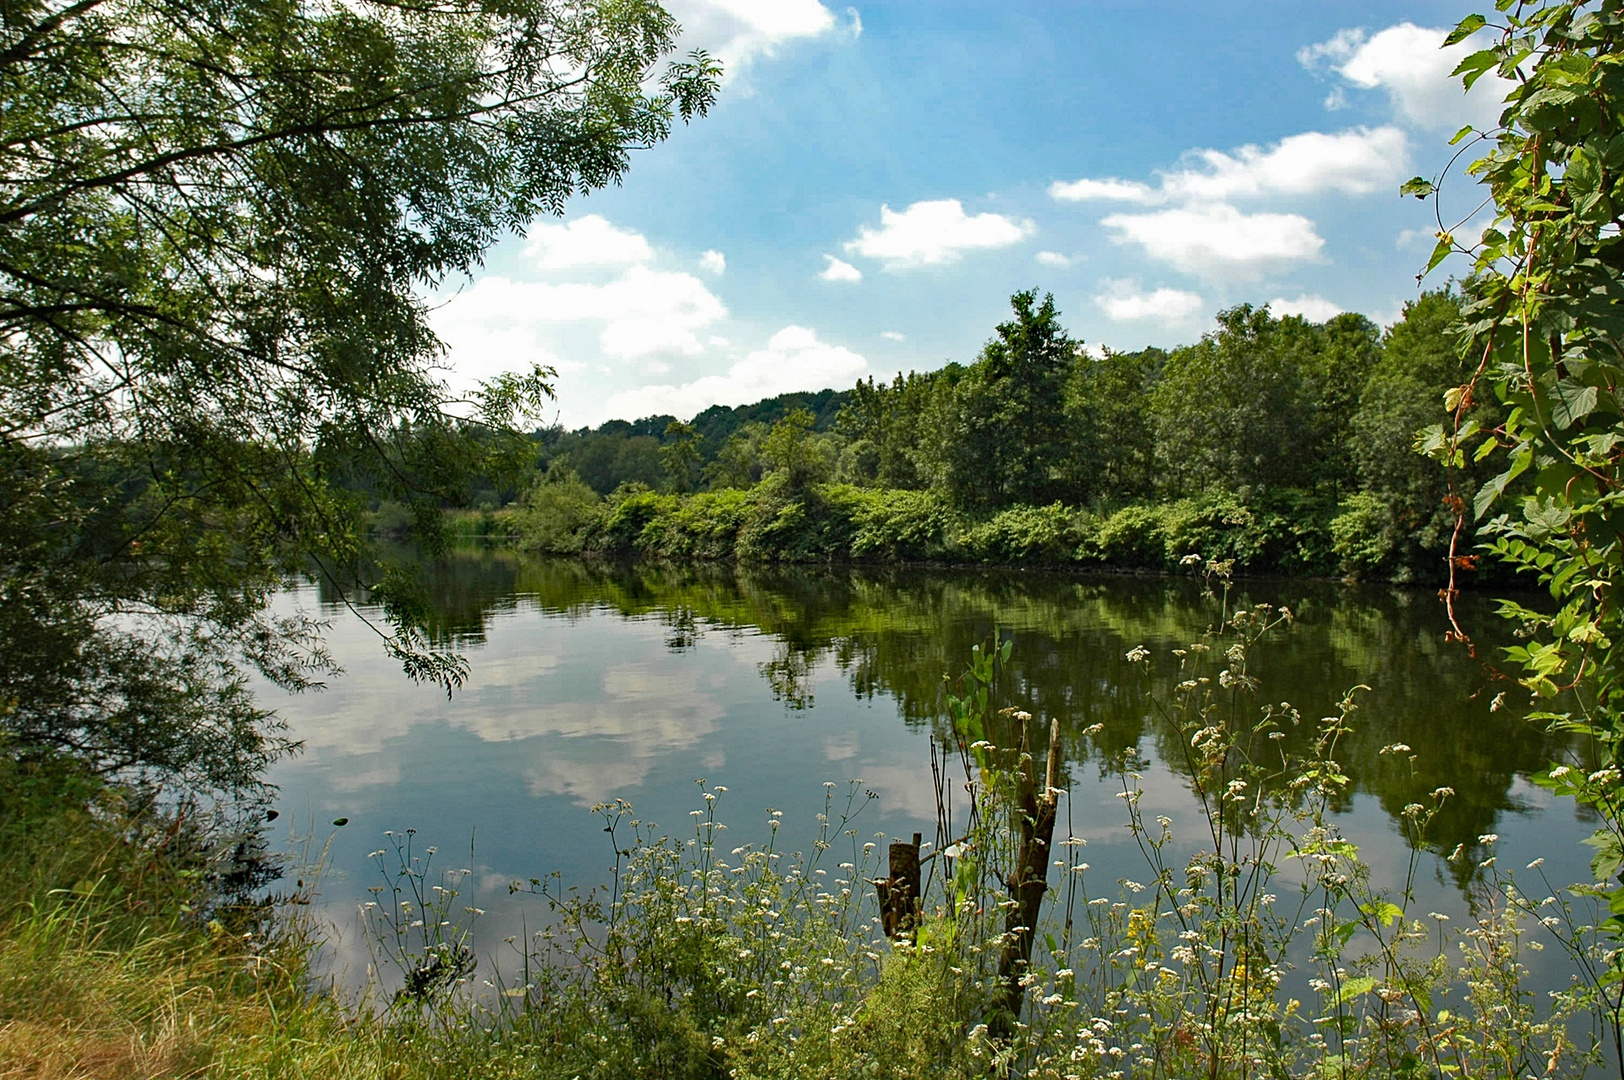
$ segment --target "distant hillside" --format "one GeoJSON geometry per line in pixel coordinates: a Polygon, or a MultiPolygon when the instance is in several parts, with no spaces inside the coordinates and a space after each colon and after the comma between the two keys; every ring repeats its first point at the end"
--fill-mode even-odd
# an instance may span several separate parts
{"type": "MultiPolygon", "coordinates": [[[[624,482],[637,482],[658,488],[665,476],[659,456],[667,427],[678,418],[667,413],[631,421],[610,420],[597,427],[566,431],[559,427],[536,432],[543,447],[538,463],[543,470],[553,461],[563,459],[593,490],[605,495],[624,482]]],[[[794,409],[803,408],[815,415],[814,431],[828,432],[850,397],[850,391],[827,390],[789,393],[736,407],[715,405],[698,414],[690,423],[702,438],[698,447],[703,465],[714,461],[725,443],[748,424],[772,425],[794,409]]]]}
{"type": "Polygon", "coordinates": [[[713,406],[698,414],[691,423],[711,447],[710,456],[736,431],[746,423],[753,421],[771,425],[796,408],[803,408],[813,413],[815,420],[813,430],[821,432],[831,430],[839,412],[850,399],[850,392],[826,389],[816,392],[796,392],[765,399],[756,403],[737,407],[713,406]]]}

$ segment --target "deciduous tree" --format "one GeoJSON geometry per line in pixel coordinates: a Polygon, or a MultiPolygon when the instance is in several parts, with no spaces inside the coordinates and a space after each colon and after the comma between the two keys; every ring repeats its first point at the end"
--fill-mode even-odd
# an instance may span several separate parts
{"type": "MultiPolygon", "coordinates": [[[[581,192],[619,179],[635,149],[651,146],[713,101],[718,69],[702,54],[669,64],[678,26],[653,0],[317,0],[16,0],[0,9],[0,474],[8,522],[0,537],[0,675],[9,703],[1,720],[12,752],[68,750],[107,770],[148,769],[218,789],[251,785],[278,740],[243,690],[245,664],[286,685],[304,685],[322,667],[307,628],[272,619],[265,601],[284,570],[309,568],[341,580],[363,563],[354,505],[331,479],[364,468],[431,520],[429,510],[477,456],[515,452],[513,441],[463,438],[471,428],[499,434],[549,392],[543,370],[502,378],[457,403],[434,375],[442,351],[428,324],[425,295],[473,268],[492,241],[581,192]]],[[[389,576],[369,578],[395,615],[384,641],[415,676],[455,685],[462,669],[415,628],[411,601],[389,576]]]]}
{"type": "Polygon", "coordinates": [[[941,478],[950,494],[964,504],[1000,507],[1021,503],[1040,505],[1066,497],[1076,434],[1066,415],[1067,388],[1075,368],[1078,345],[1062,329],[1052,295],[1046,295],[1040,304],[1033,289],[1012,296],[1013,320],[1000,324],[963,380],[956,385],[945,428],[940,430],[941,478]]]}

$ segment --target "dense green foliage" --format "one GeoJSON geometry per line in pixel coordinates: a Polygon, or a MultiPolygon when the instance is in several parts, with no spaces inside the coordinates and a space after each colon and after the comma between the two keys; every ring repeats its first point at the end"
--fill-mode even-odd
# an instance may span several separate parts
{"type": "MultiPolygon", "coordinates": [[[[752,412],[777,411],[777,422],[742,421],[720,447],[707,444],[698,427],[659,417],[554,438],[541,456],[548,470],[512,517],[484,531],[514,533],[532,550],[673,558],[904,561],[1169,569],[1190,553],[1232,560],[1245,571],[1441,582],[1453,526],[1447,469],[1414,452],[1414,433],[1437,415],[1444,391],[1468,374],[1454,347],[1460,298],[1447,289],[1422,295],[1384,335],[1364,317],[1346,313],[1319,325],[1243,305],[1219,314],[1218,328],[1187,348],[1091,355],[1065,333],[1052,299],[1023,291],[975,363],[858,384],[846,395],[828,396],[821,417],[774,398],[752,412]],[[596,507],[577,487],[582,483],[606,500],[596,507]],[[546,521],[567,490],[567,514],[546,521]]],[[[1484,423],[1500,414],[1492,405],[1477,406],[1484,423]]]]}
{"type": "Polygon", "coordinates": [[[938,485],[958,505],[996,508],[1047,503],[1073,492],[1072,475],[1074,428],[1066,415],[1066,389],[1076,364],[1077,346],[1062,330],[1052,296],[1046,296],[1038,307],[1035,293],[1027,290],[1012,297],[1015,319],[999,326],[978,360],[954,386],[951,406],[940,411],[916,451],[929,448],[938,485]]]}
{"type": "Polygon", "coordinates": [[[428,327],[424,293],[470,268],[498,236],[622,176],[631,154],[711,104],[718,70],[704,55],[668,65],[677,25],[653,0],[529,0],[493,5],[304,4],[289,0],[212,4],[181,0],[23,0],[0,11],[0,89],[7,133],[0,149],[0,569],[0,727],[13,754],[71,751],[104,772],[143,771],[216,791],[251,786],[282,743],[243,689],[249,670],[300,687],[326,670],[312,627],[271,617],[266,599],[289,569],[380,588],[393,624],[382,636],[415,677],[455,685],[461,662],[426,647],[407,590],[364,558],[357,489],[384,490],[431,539],[438,509],[467,489],[470,476],[509,474],[530,455],[515,426],[550,393],[543,370],[501,378],[457,403],[433,373],[442,349],[428,327]]]}
{"type": "MultiPolygon", "coordinates": [[[[1460,23],[1455,39],[1488,28],[1494,44],[1465,58],[1457,71],[1468,85],[1492,70],[1515,81],[1497,130],[1456,136],[1483,140],[1485,153],[1470,166],[1496,207],[1496,221],[1467,251],[1475,261],[1465,313],[1474,368],[1448,395],[1449,421],[1433,430],[1427,444],[1441,460],[1491,462],[1497,473],[1480,484],[1462,484],[1453,501],[1462,526],[1477,518],[1492,556],[1548,587],[1555,611],[1506,604],[1528,641],[1507,652],[1523,687],[1549,703],[1544,720],[1585,736],[1584,752],[1553,767],[1542,782],[1600,812],[1594,875],[1612,907],[1614,933],[1624,934],[1624,815],[1620,800],[1624,760],[1624,513],[1624,437],[1619,383],[1624,374],[1624,29],[1624,3],[1567,1],[1499,6],[1501,23],[1475,15],[1460,23]],[[1494,419],[1483,419],[1478,402],[1492,396],[1500,406],[1494,419]]],[[[1441,229],[1434,265],[1458,246],[1453,233],[1441,229]]],[[[1437,185],[1418,178],[1406,187],[1422,198],[1436,193],[1437,185]]],[[[1615,957],[1609,977],[1624,977],[1615,957]]],[[[1470,560],[1461,543],[1457,563],[1470,560]]]]}

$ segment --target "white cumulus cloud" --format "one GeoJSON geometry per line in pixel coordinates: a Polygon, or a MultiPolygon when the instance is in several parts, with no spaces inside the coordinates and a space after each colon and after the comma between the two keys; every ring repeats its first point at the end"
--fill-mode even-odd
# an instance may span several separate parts
{"type": "Polygon", "coordinates": [[[732,366],[725,375],[705,376],[683,385],[646,386],[611,396],[606,403],[607,415],[630,417],[669,413],[690,417],[713,404],[738,405],[793,391],[850,386],[869,371],[866,358],[848,349],[820,341],[813,330],[792,324],[774,334],[762,349],[754,350],[732,366]]]}
{"type": "Polygon", "coordinates": [[[1227,152],[1213,149],[1195,149],[1184,154],[1182,167],[1161,172],[1158,186],[1115,178],[1082,180],[1051,184],[1049,195],[1061,201],[1116,201],[1146,205],[1286,196],[1310,196],[1328,193],[1359,195],[1395,190],[1406,174],[1409,151],[1407,135],[1395,126],[1359,128],[1336,133],[1306,132],[1290,136],[1266,148],[1249,144],[1227,152]]]}
{"type": "Polygon", "coordinates": [[[826,266],[818,275],[821,280],[835,282],[856,282],[861,280],[863,275],[858,268],[834,256],[825,254],[826,266]]]}
{"type": "Polygon", "coordinates": [[[1051,184],[1048,190],[1050,197],[1060,201],[1115,201],[1148,204],[1160,201],[1161,196],[1155,189],[1144,183],[1113,178],[1101,179],[1084,178],[1073,181],[1056,181],[1051,184]]]}
{"type": "Polygon", "coordinates": [[[580,370],[583,365],[563,359],[541,325],[506,317],[505,313],[487,307],[491,295],[476,288],[432,312],[431,321],[435,332],[448,347],[450,371],[445,375],[453,390],[460,393],[505,372],[527,371],[533,366],[551,367],[565,374],[580,370]]]}
{"type": "MultiPolygon", "coordinates": [[[[728,76],[744,71],[758,59],[774,57],[781,47],[794,42],[815,39],[839,30],[839,20],[820,0],[671,0],[665,5],[683,26],[681,49],[705,48],[722,60],[728,76]]],[[[849,11],[847,29],[853,38],[861,32],[861,23],[854,9],[849,11]]]]}
{"type": "MultiPolygon", "coordinates": [[[[1311,70],[1329,69],[1356,89],[1386,91],[1398,117],[1415,126],[1437,131],[1452,131],[1466,123],[1485,129],[1495,126],[1511,83],[1491,73],[1480,78],[1468,94],[1452,71],[1465,55],[1485,46],[1482,34],[1447,48],[1441,47],[1448,31],[1441,28],[1426,28],[1405,22],[1369,35],[1358,29],[1344,29],[1328,40],[1299,50],[1298,60],[1311,70]]],[[[1331,101],[1341,105],[1347,99],[1333,91],[1331,101]]]]}
{"type": "Polygon", "coordinates": [[[1104,290],[1094,297],[1094,303],[1111,321],[1131,321],[1152,320],[1170,323],[1186,323],[1201,314],[1206,306],[1202,296],[1191,292],[1164,287],[1148,292],[1142,291],[1135,281],[1107,280],[1102,283],[1104,290]]]}
{"type": "Polygon", "coordinates": [[[1344,309],[1330,300],[1315,294],[1302,294],[1293,300],[1281,297],[1269,301],[1268,306],[1275,316],[1298,315],[1311,322],[1318,323],[1324,322],[1342,313],[1344,309]]]}
{"type": "Polygon", "coordinates": [[[701,267],[711,273],[719,276],[725,273],[726,267],[726,259],[723,252],[715,250],[705,250],[698,260],[701,267]]]}
{"type": "Polygon", "coordinates": [[[1070,267],[1074,263],[1072,258],[1058,252],[1044,250],[1036,253],[1035,259],[1039,264],[1050,267],[1062,269],[1070,267]]]}
{"type": "MultiPolygon", "coordinates": [[[[703,350],[698,333],[727,316],[727,309],[699,278],[687,273],[659,271],[636,265],[605,284],[517,281],[497,276],[482,277],[471,289],[442,306],[435,319],[435,328],[450,347],[459,373],[467,370],[467,362],[478,363],[476,341],[501,336],[513,341],[530,340],[539,349],[549,327],[573,323],[600,323],[600,346],[606,357],[635,360],[666,351],[694,355],[703,350]]],[[[502,363],[497,370],[510,369],[513,364],[502,363]]]]}
{"type": "Polygon", "coordinates": [[[617,228],[601,215],[591,214],[563,223],[540,222],[531,224],[524,250],[536,270],[551,271],[597,266],[610,266],[645,263],[653,259],[653,249],[641,233],[617,228]]]}
{"type": "Polygon", "coordinates": [[[1338,133],[1306,132],[1288,137],[1267,149],[1249,144],[1229,153],[1210,149],[1194,151],[1188,156],[1194,166],[1163,175],[1162,190],[1172,200],[1222,200],[1279,195],[1305,196],[1328,192],[1351,195],[1395,190],[1407,173],[1408,145],[1405,133],[1397,127],[1386,126],[1374,129],[1357,129],[1338,133]]]}
{"type": "Polygon", "coordinates": [[[1142,213],[1120,213],[1107,216],[1100,223],[1113,232],[1114,243],[1139,245],[1148,256],[1180,270],[1210,278],[1254,279],[1272,270],[1295,263],[1318,259],[1325,242],[1309,219],[1298,214],[1268,212],[1247,214],[1225,203],[1191,205],[1142,213]]]}
{"type": "Polygon", "coordinates": [[[881,331],[880,336],[886,340],[900,343],[906,341],[906,335],[898,331],[891,330],[881,331]]]}
{"type": "Polygon", "coordinates": [[[848,252],[882,261],[887,270],[948,263],[958,260],[965,251],[1006,247],[1020,242],[1035,232],[1035,225],[1029,220],[1017,220],[991,212],[967,215],[959,199],[917,201],[900,213],[882,204],[880,227],[860,226],[857,237],[844,245],[848,252]]]}

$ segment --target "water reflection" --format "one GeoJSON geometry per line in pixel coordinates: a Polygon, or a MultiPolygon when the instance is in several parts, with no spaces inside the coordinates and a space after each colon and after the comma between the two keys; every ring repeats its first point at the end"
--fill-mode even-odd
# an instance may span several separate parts
{"type": "MultiPolygon", "coordinates": [[[[962,671],[972,646],[998,633],[1017,640],[1005,692],[1009,702],[1061,721],[1068,770],[1134,745],[1152,749],[1176,772],[1181,758],[1166,726],[1152,721],[1143,683],[1124,655],[1141,643],[1162,656],[1194,639],[1215,613],[1199,581],[1124,577],[1104,579],[1014,572],[668,566],[523,559],[510,552],[487,550],[423,568],[440,640],[462,648],[490,643],[491,625],[514,611],[521,598],[566,619],[601,610],[659,624],[667,649],[688,652],[705,634],[751,632],[770,638],[770,654],[754,664],[774,698],[796,711],[815,706],[816,673],[832,663],[860,700],[893,700],[903,723],[943,736],[944,674],[962,671]],[[1095,723],[1104,729],[1092,739],[1081,733],[1095,723]]],[[[1270,580],[1239,583],[1231,602],[1290,606],[1296,621],[1253,661],[1268,697],[1295,703],[1311,719],[1328,712],[1346,689],[1365,682],[1358,723],[1338,755],[1353,783],[1347,797],[1373,795],[1391,818],[1441,785],[1457,792],[1434,824],[1433,842],[1446,850],[1490,832],[1503,814],[1528,809],[1513,787],[1562,749],[1557,738],[1524,721],[1517,704],[1490,711],[1495,694],[1516,689],[1444,639],[1445,621],[1430,593],[1333,583],[1270,580]],[[1399,741],[1412,747],[1414,762],[1378,751],[1399,741]]],[[[508,711],[467,722],[483,739],[594,735],[621,747],[612,768],[625,785],[640,782],[661,753],[711,735],[721,714],[697,668],[677,680],[632,666],[605,665],[599,694],[560,699],[548,676],[554,658],[481,655],[477,694],[537,703],[518,721],[508,711]]],[[[1487,639],[1501,629],[1486,600],[1467,598],[1462,615],[1487,639]]],[[[536,781],[537,790],[576,793],[580,787],[557,766],[536,781]]],[[[1312,735],[1306,724],[1293,749],[1303,751],[1312,735]]]]}
{"type": "MultiPolygon", "coordinates": [[[[286,700],[281,709],[308,750],[279,769],[285,806],[316,821],[343,814],[353,821],[333,850],[329,895],[344,906],[370,877],[365,858],[383,829],[413,827],[450,849],[477,836],[479,876],[492,886],[561,868],[575,880],[598,881],[606,862],[599,826],[582,808],[621,795],[680,833],[700,776],[729,785],[739,843],[767,806],[809,823],[821,805],[822,781],[860,777],[882,797],[867,827],[904,835],[935,820],[927,736],[943,737],[944,676],[964,670],[971,647],[999,633],[1016,641],[1003,696],[1037,715],[1060,718],[1071,830],[1106,848],[1090,858],[1110,876],[1135,870],[1109,762],[1130,745],[1156,762],[1145,786],[1175,819],[1193,815],[1177,734],[1154,716],[1143,679],[1124,654],[1142,644],[1163,658],[1198,635],[1214,616],[1197,581],[1004,572],[627,565],[525,559],[507,551],[480,551],[422,568],[438,641],[468,652],[473,676],[454,700],[410,685],[376,647],[375,638],[315,588],[289,592],[285,604],[320,607],[334,621],[333,646],[349,673],[324,694],[286,700]]],[[[1447,784],[1457,792],[1433,824],[1430,846],[1444,852],[1495,831],[1541,855],[1571,845],[1573,877],[1582,873],[1581,826],[1525,780],[1562,748],[1511,705],[1491,712],[1490,701],[1509,685],[1445,640],[1442,613],[1430,594],[1326,583],[1254,581],[1239,585],[1232,602],[1289,605],[1296,621],[1252,661],[1268,699],[1293,702],[1308,721],[1329,713],[1349,686],[1369,683],[1352,733],[1337,750],[1351,784],[1339,808],[1375,869],[1407,862],[1397,823],[1404,806],[1447,784]],[[1378,752],[1402,741],[1416,758],[1378,752]]],[[[1469,885],[1476,860],[1431,860],[1437,888],[1457,895],[1469,885]]],[[[1461,611],[1486,638],[1501,629],[1486,600],[1468,598],[1461,611]]],[[[489,933],[510,932],[522,916],[501,908],[489,933]]],[[[1311,731],[1291,736],[1304,751],[1311,731]]]]}

